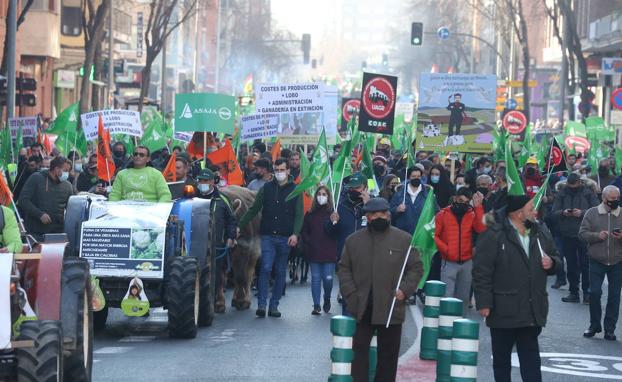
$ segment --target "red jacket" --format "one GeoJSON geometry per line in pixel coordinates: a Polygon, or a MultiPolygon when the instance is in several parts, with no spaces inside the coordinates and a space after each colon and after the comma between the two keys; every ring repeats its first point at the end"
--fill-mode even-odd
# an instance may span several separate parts
{"type": "Polygon", "coordinates": [[[486,226],[483,221],[484,211],[482,204],[468,211],[462,218],[460,225],[459,225],[456,217],[451,210],[451,206],[442,209],[435,217],[435,243],[444,260],[454,262],[464,262],[472,259],[473,245],[473,232],[480,233],[486,231],[486,226]]]}

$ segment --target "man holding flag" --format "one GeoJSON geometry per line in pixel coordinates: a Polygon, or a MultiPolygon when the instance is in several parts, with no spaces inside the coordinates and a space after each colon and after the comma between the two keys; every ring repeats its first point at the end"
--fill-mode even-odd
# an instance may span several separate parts
{"type": "Polygon", "coordinates": [[[348,310],[357,321],[356,329],[353,341],[354,359],[352,363],[352,377],[355,382],[368,381],[369,355],[370,340],[376,330],[378,346],[376,381],[394,381],[396,376],[402,326],[405,316],[405,299],[415,292],[423,273],[418,251],[411,249],[411,235],[390,225],[389,203],[383,198],[372,198],[365,204],[364,209],[368,229],[362,229],[349,236],[345,243],[341,260],[339,264],[339,276],[341,293],[347,302],[348,310]],[[395,281],[401,270],[403,274],[396,288],[395,281]]]}

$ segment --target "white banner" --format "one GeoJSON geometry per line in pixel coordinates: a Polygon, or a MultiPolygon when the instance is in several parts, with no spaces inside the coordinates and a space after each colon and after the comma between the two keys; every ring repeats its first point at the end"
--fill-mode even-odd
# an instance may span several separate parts
{"type": "Polygon", "coordinates": [[[140,137],[142,136],[143,132],[140,120],[140,115],[137,111],[125,110],[102,110],[83,114],[81,116],[82,125],[84,130],[87,141],[92,141],[97,139],[98,133],[98,125],[99,115],[101,114],[103,119],[104,127],[109,130],[110,134],[123,134],[140,137]]]}
{"type": "Polygon", "coordinates": [[[9,253],[0,254],[0,292],[0,312],[4,312],[0,314],[0,349],[5,349],[10,347],[11,334],[12,330],[11,324],[10,293],[9,294],[10,286],[10,279],[13,261],[13,254],[9,253]]]}
{"type": "Polygon", "coordinates": [[[323,83],[300,83],[298,84],[269,84],[259,85],[256,89],[256,110],[258,114],[268,114],[303,113],[324,112],[323,92],[324,88],[323,83]]]}
{"type": "Polygon", "coordinates": [[[9,124],[11,131],[11,135],[14,140],[17,136],[20,125],[22,128],[22,137],[36,137],[37,131],[37,121],[38,117],[34,116],[32,117],[9,118],[9,124]]]}
{"type": "Polygon", "coordinates": [[[266,138],[273,137],[278,135],[279,121],[279,114],[253,114],[255,115],[240,116],[241,130],[240,140],[243,141],[266,138]]]}

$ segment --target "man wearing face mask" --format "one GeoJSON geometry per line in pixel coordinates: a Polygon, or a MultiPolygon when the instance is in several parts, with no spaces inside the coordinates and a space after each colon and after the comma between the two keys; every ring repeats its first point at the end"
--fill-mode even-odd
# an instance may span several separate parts
{"type": "Polygon", "coordinates": [[[42,240],[45,233],[62,233],[64,229],[64,212],[69,198],[73,193],[73,187],[68,181],[71,164],[65,157],[59,156],[51,161],[49,170],[43,170],[31,175],[28,179],[19,197],[18,204],[24,215],[25,225],[28,233],[33,235],[37,240],[42,240]]]}
{"type": "Polygon", "coordinates": [[[254,163],[255,171],[254,169],[255,178],[248,184],[247,189],[254,191],[258,191],[265,184],[273,180],[273,175],[271,171],[271,165],[269,160],[264,158],[259,158],[254,163]]]}
{"type": "Polygon", "coordinates": [[[384,156],[376,155],[373,159],[373,170],[376,182],[380,185],[384,184],[384,179],[387,174],[387,160],[384,156]]]}
{"type": "Polygon", "coordinates": [[[266,309],[268,301],[268,285],[273,269],[275,270],[275,279],[268,308],[268,316],[273,317],[281,317],[281,313],[278,309],[279,302],[284,290],[288,258],[291,248],[297,246],[299,236],[304,216],[303,201],[301,194],[289,200],[286,199],[294,190],[296,186],[289,172],[287,159],[279,158],[274,162],[274,180],[267,183],[259,190],[253,204],[240,220],[240,231],[261,211],[262,213],[260,226],[261,244],[261,267],[258,279],[258,307],[256,311],[256,316],[263,319],[266,315],[266,309]]]}
{"type": "Polygon", "coordinates": [[[404,270],[404,275],[400,285],[396,285],[410,245],[411,235],[391,226],[391,216],[388,202],[382,198],[374,198],[365,204],[364,210],[368,223],[368,228],[360,230],[348,237],[345,243],[338,273],[341,293],[347,302],[348,309],[357,322],[353,342],[354,359],[352,363],[352,376],[354,382],[368,381],[370,342],[375,330],[377,337],[378,358],[375,381],[394,381],[396,376],[402,326],[405,316],[405,299],[414,293],[422,276],[422,264],[418,251],[412,249],[404,270]],[[396,303],[389,327],[385,326],[387,322],[391,304],[395,296],[396,303]]]}
{"type": "Polygon", "coordinates": [[[476,192],[476,180],[477,176],[484,174],[488,175],[492,175],[493,171],[493,168],[491,159],[485,156],[478,159],[477,162],[477,166],[469,170],[465,174],[465,181],[469,186],[472,192],[476,192]]]}
{"type": "Polygon", "coordinates": [[[538,160],[534,157],[530,157],[527,161],[525,165],[523,176],[523,182],[525,186],[527,196],[531,198],[538,192],[544,181],[544,177],[540,173],[538,167],[538,160]]]}
{"type": "Polygon", "coordinates": [[[331,214],[330,218],[333,225],[337,241],[337,256],[340,258],[346,238],[359,229],[366,227],[367,223],[363,210],[363,205],[371,199],[367,187],[368,179],[361,173],[354,173],[344,184],[342,195],[341,195],[336,213],[331,214]]]}
{"type": "Polygon", "coordinates": [[[477,193],[481,194],[483,198],[482,204],[485,213],[489,212],[494,209],[494,203],[493,194],[491,188],[493,183],[492,179],[489,175],[483,174],[478,176],[476,182],[476,187],[477,193]]]}
{"type": "MultiPolygon", "coordinates": [[[[217,301],[216,297],[219,293],[224,292],[223,273],[226,268],[226,256],[222,256],[225,252],[234,247],[234,242],[237,232],[237,222],[229,201],[224,195],[219,192],[218,187],[215,183],[215,175],[210,169],[203,169],[197,177],[197,196],[198,198],[211,200],[210,208],[211,212],[211,217],[215,223],[213,226],[215,230],[212,234],[212,252],[217,256],[214,275],[215,279],[215,291],[214,301],[217,301]]],[[[214,307],[216,313],[225,313],[225,305],[216,304],[214,307]]]]}
{"type": "Polygon", "coordinates": [[[127,152],[125,146],[123,142],[116,142],[112,148],[113,159],[115,164],[116,169],[124,169],[128,162],[127,152]]]}
{"type": "Polygon", "coordinates": [[[553,217],[557,219],[562,246],[562,253],[567,263],[567,276],[569,284],[569,295],[562,298],[562,302],[571,302],[576,303],[580,302],[579,289],[579,279],[581,283],[584,304],[590,304],[589,285],[589,265],[586,246],[578,237],[581,222],[587,210],[599,204],[597,196],[590,188],[583,184],[578,174],[572,172],[568,177],[565,185],[560,181],[556,186],[559,190],[555,198],[551,212],[553,217]]]}
{"type": "MultiPolygon", "coordinates": [[[[427,197],[428,193],[431,192],[431,187],[423,184],[421,180],[423,173],[419,167],[413,167],[408,170],[408,181],[405,186],[398,190],[392,198],[390,204],[393,226],[411,234],[414,233],[415,229],[427,197]]],[[[435,200],[435,208],[438,212],[438,206],[435,200]]]]}
{"type": "MultiPolygon", "coordinates": [[[[599,190],[604,189],[607,185],[611,184],[616,178],[611,172],[609,164],[609,160],[610,159],[606,158],[599,161],[599,166],[596,174],[589,177],[592,180],[598,184],[599,190]]],[[[599,191],[598,195],[600,199],[601,194],[599,191]]]]}
{"type": "Polygon", "coordinates": [[[512,366],[511,360],[512,350],[515,344],[520,362],[520,370],[523,381],[542,381],[538,337],[546,323],[548,312],[548,305],[546,289],[547,277],[555,274],[560,262],[554,242],[546,226],[536,221],[536,213],[532,201],[526,195],[508,195],[506,209],[497,212],[485,231],[478,240],[475,252],[473,267],[473,287],[477,308],[481,316],[486,318],[486,324],[490,328],[492,349],[494,377],[496,381],[510,381],[512,366]]]}
{"type": "Polygon", "coordinates": [[[473,254],[473,237],[475,233],[480,234],[486,230],[483,220],[484,212],[482,204],[483,196],[479,193],[474,194],[467,188],[461,188],[457,192],[451,205],[441,210],[435,217],[435,233],[434,240],[443,260],[441,267],[441,281],[446,284],[446,296],[460,298],[463,302],[466,313],[470,300],[472,262],[473,254]]]}

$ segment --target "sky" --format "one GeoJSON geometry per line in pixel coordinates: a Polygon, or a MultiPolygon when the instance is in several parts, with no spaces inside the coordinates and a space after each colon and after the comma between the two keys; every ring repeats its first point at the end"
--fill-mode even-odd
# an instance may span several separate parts
{"type": "Polygon", "coordinates": [[[305,33],[309,33],[315,36],[321,36],[324,29],[324,24],[331,21],[330,13],[334,8],[334,1],[326,0],[315,0],[311,1],[301,0],[271,0],[272,15],[273,19],[277,24],[277,28],[286,29],[298,35],[305,33]]]}

